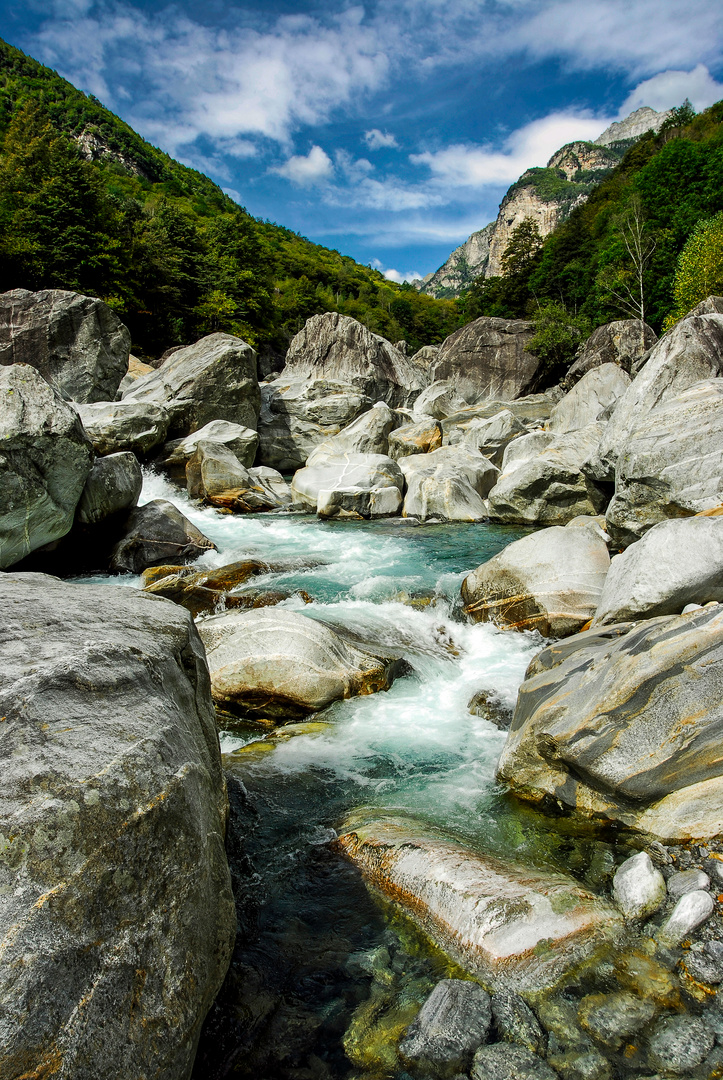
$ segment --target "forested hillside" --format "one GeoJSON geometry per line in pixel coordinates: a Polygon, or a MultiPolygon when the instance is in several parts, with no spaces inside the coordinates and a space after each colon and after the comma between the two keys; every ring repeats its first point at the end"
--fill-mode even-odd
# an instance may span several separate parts
{"type": "Polygon", "coordinates": [[[392,341],[406,339],[412,349],[440,341],[461,323],[455,302],[436,300],[387,281],[380,273],[275,224],[255,219],[230,199],[208,177],[174,160],[148,143],[97,101],[10,45],[0,41],[0,291],[18,287],[73,289],[105,299],[130,327],[135,351],[153,357],[172,345],[194,340],[203,333],[222,329],[240,335],[266,353],[282,356],[289,339],[312,313],[334,310],[353,316],[392,341]]]}
{"type": "MultiPolygon", "coordinates": [[[[723,101],[696,116],[687,103],[674,111],[657,136],[649,132],[629,149],[620,164],[545,241],[521,227],[510,243],[505,276],[476,281],[460,301],[467,319],[483,314],[510,317],[536,313],[541,307],[554,305],[578,321],[583,332],[611,319],[642,315],[659,332],[676,313],[676,272],[683,249],[699,223],[723,211],[723,101]]],[[[723,264],[708,275],[709,292],[723,289],[723,264]]]]}

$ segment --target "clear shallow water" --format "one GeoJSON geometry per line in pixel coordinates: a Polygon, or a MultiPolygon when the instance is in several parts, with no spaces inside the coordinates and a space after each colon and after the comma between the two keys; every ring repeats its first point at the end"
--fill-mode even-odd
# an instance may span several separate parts
{"type": "MultiPolygon", "coordinates": [[[[240,1076],[268,1080],[404,1077],[393,1051],[401,1033],[437,980],[454,973],[447,960],[367,890],[358,872],[341,857],[331,842],[349,814],[410,814],[481,850],[571,869],[580,854],[580,843],[497,791],[493,773],[505,736],[491,723],[467,711],[472,694],[485,689],[511,707],[528,663],[544,642],[535,634],[503,633],[490,626],[466,624],[459,613],[459,589],[463,576],[524,532],[490,525],[406,527],[390,522],[322,522],[308,515],[230,516],[195,505],[163,478],[148,473],[141,501],[162,497],[172,501],[218,546],[195,565],[219,566],[241,558],[297,560],[293,569],[254,578],[252,584],[303,588],[315,602],[292,598],[283,604],[356,634],[368,647],[397,651],[409,661],[414,673],[396,681],[388,692],[337,702],[305,723],[267,735],[254,726],[220,733],[232,806],[228,846],[240,924],[232,968],[203,1028],[193,1080],[240,1076]]],[[[121,582],[138,587],[141,579],[126,576],[121,582]]]]}

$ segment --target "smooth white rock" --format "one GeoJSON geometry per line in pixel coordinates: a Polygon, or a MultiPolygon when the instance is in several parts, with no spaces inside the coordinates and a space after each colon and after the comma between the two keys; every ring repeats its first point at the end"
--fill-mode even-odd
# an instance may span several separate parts
{"type": "Polygon", "coordinates": [[[691,892],[698,890],[707,890],[710,886],[710,880],[707,874],[700,870],[694,869],[675,873],[667,880],[667,890],[670,897],[677,899],[691,892]]]}
{"type": "Polygon", "coordinates": [[[681,943],[689,934],[710,917],[714,909],[714,902],[710,893],[701,889],[684,894],[678,901],[669,917],[663,924],[657,934],[658,940],[664,944],[673,946],[681,943]]]}
{"type": "Polygon", "coordinates": [[[647,852],[641,852],[624,861],[616,872],[613,879],[613,897],[627,919],[643,919],[653,914],[662,904],[666,895],[666,884],[662,874],[654,865],[647,852]]]}

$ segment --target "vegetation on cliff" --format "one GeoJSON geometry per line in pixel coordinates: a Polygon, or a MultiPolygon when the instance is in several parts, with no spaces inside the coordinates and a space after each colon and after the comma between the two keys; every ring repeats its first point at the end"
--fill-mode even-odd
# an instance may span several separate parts
{"type": "Polygon", "coordinates": [[[0,41],[0,291],[18,287],[74,289],[106,300],[130,327],[135,351],[152,356],[215,329],[238,333],[264,352],[282,355],[289,340],[311,314],[340,310],[391,340],[406,339],[412,349],[441,341],[461,323],[457,306],[387,281],[380,273],[275,224],[252,217],[204,175],[177,162],[147,142],[97,101],[10,45],[0,41]]]}

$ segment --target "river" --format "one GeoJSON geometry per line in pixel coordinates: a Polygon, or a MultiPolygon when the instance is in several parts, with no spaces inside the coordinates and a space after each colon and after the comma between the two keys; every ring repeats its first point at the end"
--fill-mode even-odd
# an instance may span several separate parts
{"type": "Polygon", "coordinates": [[[232,806],[229,849],[237,896],[240,932],[231,969],[202,1033],[193,1080],[254,1076],[255,1080],[333,1080],[350,1077],[406,1077],[393,1052],[398,1037],[436,981],[454,970],[400,915],[367,889],[356,870],[334,848],[335,831],[349,815],[408,814],[477,850],[570,870],[589,861],[578,852],[580,841],[556,829],[497,790],[493,773],[506,736],[491,722],[468,712],[473,693],[483,690],[511,709],[527,665],[543,641],[537,634],[504,632],[462,621],[458,592],[464,575],[522,534],[521,530],[488,524],[406,527],[398,522],[323,522],[307,514],[232,516],[198,506],[160,476],[147,473],[141,500],[169,498],[218,546],[196,565],[219,566],[244,557],[299,559],[312,567],[253,579],[253,588],[266,585],[302,587],[315,601],[305,605],[298,596],[283,603],[315,619],[348,628],[368,643],[403,653],[414,671],[385,692],[335,703],[307,723],[268,733],[251,724],[220,733],[232,806]]]}

